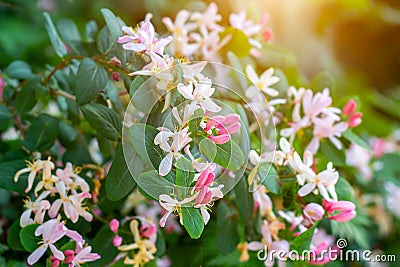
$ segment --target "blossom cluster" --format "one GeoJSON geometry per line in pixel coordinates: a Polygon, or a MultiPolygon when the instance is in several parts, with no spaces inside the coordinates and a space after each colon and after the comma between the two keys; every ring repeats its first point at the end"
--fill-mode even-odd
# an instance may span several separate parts
{"type": "Polygon", "coordinates": [[[62,261],[70,266],[78,266],[83,263],[93,261],[99,259],[100,255],[91,252],[91,247],[86,244],[81,235],[77,232],[67,228],[62,218],[61,208],[66,219],[73,223],[77,223],[80,217],[89,222],[93,220],[93,216],[85,205],[85,200],[91,198],[90,189],[89,185],[83,178],[79,176],[79,167],[74,169],[71,163],[67,163],[64,169],[57,169],[54,175],[52,172],[55,168],[55,164],[49,158],[46,160],[37,159],[32,162],[27,162],[27,167],[18,171],[13,178],[17,183],[21,175],[28,172],[28,184],[25,190],[26,194],[30,192],[36,183],[34,190],[35,201],[31,200],[29,196],[25,201],[25,210],[22,214],[19,223],[22,228],[34,224],[39,225],[35,231],[35,236],[42,236],[43,242],[28,258],[28,264],[32,265],[38,261],[49,248],[52,254],[49,259],[52,261],[52,266],[58,266],[62,261]],[[65,236],[69,237],[72,240],[76,242],[76,248],[72,250],[61,251],[56,247],[55,243],[65,236]]]}

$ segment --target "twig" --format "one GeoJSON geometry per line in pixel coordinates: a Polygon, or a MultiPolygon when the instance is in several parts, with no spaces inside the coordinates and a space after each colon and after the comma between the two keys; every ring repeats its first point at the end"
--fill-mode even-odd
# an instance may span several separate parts
{"type": "Polygon", "coordinates": [[[21,122],[19,117],[14,107],[12,106],[9,107],[12,113],[16,123],[16,125],[18,129],[21,133],[24,139],[26,139],[26,134],[25,129],[21,122]]]}
{"type": "Polygon", "coordinates": [[[59,70],[66,66],[67,63],[74,59],[82,59],[85,57],[83,56],[77,55],[75,56],[71,56],[62,60],[50,73],[45,79],[43,82],[43,85],[47,85],[54,74],[59,70]]]}
{"type": "Polygon", "coordinates": [[[51,89],[51,94],[56,95],[58,95],[64,97],[73,101],[76,101],[76,97],[75,96],[70,94],[66,92],[61,90],[57,90],[51,89]]]}

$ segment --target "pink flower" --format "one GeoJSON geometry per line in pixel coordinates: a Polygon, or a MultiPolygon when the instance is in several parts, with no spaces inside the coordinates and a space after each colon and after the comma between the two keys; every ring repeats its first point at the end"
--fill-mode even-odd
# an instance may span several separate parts
{"type": "Polygon", "coordinates": [[[0,99],[2,99],[3,92],[3,88],[7,85],[6,84],[2,77],[0,75],[0,99]]]}
{"type": "Polygon", "coordinates": [[[109,227],[112,232],[115,233],[118,231],[119,225],[119,221],[114,218],[114,219],[111,220],[109,224],[109,227]]]}
{"type": "Polygon", "coordinates": [[[376,157],[380,157],[384,155],[386,151],[386,144],[385,140],[381,139],[382,138],[378,138],[374,140],[372,144],[372,151],[374,156],[376,157]]]}
{"type": "Polygon", "coordinates": [[[362,120],[361,118],[363,114],[360,112],[355,112],[357,108],[357,103],[352,99],[347,102],[347,103],[343,108],[343,115],[347,116],[348,118],[348,125],[353,128],[361,124],[362,120]]]}
{"type": "Polygon", "coordinates": [[[122,243],[122,237],[121,237],[118,235],[116,235],[113,239],[113,244],[115,247],[119,247],[122,243]]]}
{"type": "Polygon", "coordinates": [[[96,253],[91,253],[92,248],[91,246],[87,246],[84,248],[83,249],[77,246],[76,253],[73,257],[72,255],[72,260],[70,261],[68,266],[71,267],[77,266],[78,267],[82,265],[83,263],[87,262],[91,262],[96,260],[100,258],[100,255],[96,253]]]}
{"type": "Polygon", "coordinates": [[[37,228],[35,232],[35,236],[42,236],[43,240],[41,245],[28,257],[28,265],[32,265],[38,261],[43,255],[49,247],[55,258],[60,260],[64,260],[65,258],[64,254],[59,250],[57,248],[54,244],[64,236],[67,234],[67,230],[63,223],[60,223],[57,219],[53,219],[44,223],[37,228]]]}
{"type": "Polygon", "coordinates": [[[324,214],[324,210],[321,205],[320,205],[316,203],[309,203],[311,204],[307,204],[303,210],[304,215],[306,219],[307,219],[312,223],[321,220],[324,214]]]}
{"type": "Polygon", "coordinates": [[[190,82],[186,85],[180,83],[176,86],[179,92],[185,99],[191,100],[191,105],[199,106],[205,110],[213,112],[217,112],[221,111],[221,107],[218,106],[211,98],[216,89],[212,87],[211,81],[207,80],[203,80],[195,83],[190,82]]]}
{"type": "Polygon", "coordinates": [[[217,144],[223,144],[229,141],[231,137],[231,134],[236,133],[240,129],[240,125],[239,121],[240,119],[239,115],[235,114],[230,114],[226,116],[219,115],[209,118],[204,129],[207,134],[209,134],[208,138],[217,144]]]}
{"type": "Polygon", "coordinates": [[[153,223],[147,222],[142,222],[142,224],[140,228],[140,235],[145,238],[149,238],[155,234],[156,234],[157,230],[157,228],[153,223]]]}
{"type": "Polygon", "coordinates": [[[216,165],[213,163],[212,163],[200,174],[194,188],[194,191],[200,190],[203,188],[208,187],[213,183],[215,176],[214,172],[216,165]]]}
{"type": "Polygon", "coordinates": [[[324,199],[323,200],[322,204],[327,213],[330,214],[330,219],[339,222],[346,222],[352,220],[356,215],[356,207],[353,202],[347,201],[328,201],[324,199]]]}

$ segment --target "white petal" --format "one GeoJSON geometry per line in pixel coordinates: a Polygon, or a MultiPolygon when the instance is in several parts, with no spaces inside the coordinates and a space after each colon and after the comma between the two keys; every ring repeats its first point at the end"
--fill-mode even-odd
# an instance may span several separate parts
{"type": "Polygon", "coordinates": [[[302,187],[298,192],[298,195],[301,197],[305,196],[312,192],[315,188],[316,185],[312,183],[308,183],[302,187]]]}
{"type": "Polygon", "coordinates": [[[47,249],[47,244],[44,244],[39,247],[28,257],[27,261],[29,265],[33,265],[34,264],[41,258],[46,251],[47,249]]]}
{"type": "Polygon", "coordinates": [[[166,175],[171,171],[172,167],[173,154],[172,153],[168,153],[162,160],[159,166],[159,173],[161,176],[165,176],[166,175]]]}

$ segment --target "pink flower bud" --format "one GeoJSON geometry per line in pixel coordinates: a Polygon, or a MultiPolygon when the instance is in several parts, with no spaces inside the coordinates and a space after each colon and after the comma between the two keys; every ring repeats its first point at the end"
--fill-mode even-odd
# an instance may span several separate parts
{"type": "Polygon", "coordinates": [[[113,241],[112,241],[114,246],[117,247],[121,245],[122,243],[122,239],[119,235],[115,235],[117,236],[114,236],[113,241]]]}
{"type": "Polygon", "coordinates": [[[339,222],[346,222],[352,220],[356,215],[356,211],[354,210],[348,210],[350,211],[342,212],[341,212],[336,215],[331,216],[330,219],[339,222]]]}
{"type": "Polygon", "coordinates": [[[120,75],[116,72],[112,72],[111,75],[113,80],[117,82],[120,81],[120,75]]]}
{"type": "Polygon", "coordinates": [[[117,66],[121,66],[122,65],[120,60],[116,57],[114,56],[115,57],[111,58],[109,62],[112,64],[117,66]]]}
{"type": "Polygon", "coordinates": [[[207,137],[214,142],[216,144],[222,144],[226,143],[230,140],[230,136],[229,134],[225,134],[223,135],[219,135],[215,136],[211,135],[207,137]]]}
{"type": "Polygon", "coordinates": [[[114,233],[116,233],[118,231],[119,225],[119,221],[115,219],[112,219],[109,224],[110,230],[114,233]]]}
{"type": "Polygon", "coordinates": [[[343,115],[349,116],[350,115],[354,113],[357,107],[357,103],[352,99],[350,99],[343,108],[343,115]]]}
{"type": "Polygon", "coordinates": [[[146,223],[142,225],[140,229],[140,234],[142,237],[149,238],[157,232],[157,228],[154,224],[150,223],[146,223]]]}
{"type": "Polygon", "coordinates": [[[205,205],[211,202],[212,198],[212,192],[206,187],[202,189],[201,190],[199,194],[196,199],[195,203],[195,207],[199,205],[205,205]]]}
{"type": "Polygon", "coordinates": [[[346,222],[352,220],[356,215],[356,207],[353,202],[347,201],[332,201],[330,202],[323,199],[323,206],[327,213],[331,215],[328,219],[334,220],[340,222],[346,222]]]}
{"type": "Polygon", "coordinates": [[[265,29],[262,33],[262,38],[264,42],[267,42],[271,40],[272,39],[273,33],[271,29],[265,29]]]}
{"type": "Polygon", "coordinates": [[[223,123],[226,124],[230,124],[234,123],[239,122],[240,118],[240,116],[236,114],[229,114],[225,116],[225,119],[223,123]]]}
{"type": "Polygon", "coordinates": [[[214,172],[213,172],[215,168],[215,164],[211,164],[207,169],[202,172],[198,178],[198,179],[195,186],[195,191],[202,189],[203,187],[207,187],[211,185],[213,183],[215,176],[214,172]]]}
{"type": "Polygon", "coordinates": [[[361,124],[362,121],[361,116],[362,118],[362,113],[360,112],[359,112],[352,114],[349,118],[348,123],[349,127],[352,127],[353,128],[361,124]]]}
{"type": "Polygon", "coordinates": [[[374,140],[372,144],[372,151],[374,156],[376,157],[380,157],[385,154],[386,148],[386,144],[385,140],[379,138],[375,140],[374,140]]]}
{"type": "Polygon", "coordinates": [[[72,250],[68,250],[64,251],[65,258],[64,263],[70,263],[74,260],[75,252],[72,250]]]}
{"type": "Polygon", "coordinates": [[[303,211],[304,214],[306,218],[313,222],[321,220],[324,214],[324,210],[321,205],[320,205],[316,203],[311,203],[307,205],[306,205],[303,211]]]}
{"type": "Polygon", "coordinates": [[[60,260],[58,259],[54,256],[50,256],[51,265],[49,266],[54,267],[58,267],[60,264],[60,260]]]}

